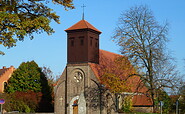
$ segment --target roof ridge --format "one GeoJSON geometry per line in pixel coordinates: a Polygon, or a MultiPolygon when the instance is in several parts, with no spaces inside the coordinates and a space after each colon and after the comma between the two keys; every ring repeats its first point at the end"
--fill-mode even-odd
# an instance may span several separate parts
{"type": "MultiPolygon", "coordinates": [[[[123,56],[123,55],[115,53],[116,52],[105,51],[107,50],[100,49],[100,51],[102,51],[112,54],[119,56],[123,56]]],[[[124,55],[124,57],[125,57],[125,56],[124,55]]]]}
{"type": "Polygon", "coordinates": [[[87,26],[88,29],[90,27],[87,25],[87,21],[86,20],[82,20],[84,21],[86,26],[87,26]]]}
{"type": "Polygon", "coordinates": [[[98,32],[101,33],[101,31],[100,31],[88,22],[85,20],[80,20],[80,21],[76,23],[64,31],[68,32],[67,31],[82,29],[90,29],[98,32]]]}

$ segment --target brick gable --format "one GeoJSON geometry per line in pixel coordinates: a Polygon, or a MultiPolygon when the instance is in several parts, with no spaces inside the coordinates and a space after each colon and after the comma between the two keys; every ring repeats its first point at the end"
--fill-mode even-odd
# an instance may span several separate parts
{"type": "Polygon", "coordinates": [[[8,68],[4,67],[1,69],[0,70],[0,92],[1,94],[4,90],[4,83],[6,82],[7,83],[12,74],[14,70],[14,67],[12,66],[8,68]]]}

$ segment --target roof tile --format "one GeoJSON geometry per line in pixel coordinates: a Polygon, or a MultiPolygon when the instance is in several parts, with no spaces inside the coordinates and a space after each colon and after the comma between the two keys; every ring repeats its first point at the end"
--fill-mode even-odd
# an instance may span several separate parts
{"type": "Polygon", "coordinates": [[[146,96],[147,95],[135,95],[132,100],[134,106],[152,106],[152,102],[151,98],[146,96]]]}
{"type": "Polygon", "coordinates": [[[127,92],[136,93],[142,93],[142,95],[135,95],[133,99],[133,105],[152,105],[151,99],[146,96],[145,94],[147,94],[147,90],[148,90],[146,86],[141,82],[140,77],[136,76],[135,76],[128,78],[128,74],[129,75],[132,74],[136,74],[136,72],[133,67],[129,61],[127,57],[114,53],[102,50],[100,50],[99,54],[100,52],[99,64],[91,63],[89,63],[89,64],[95,75],[101,83],[106,85],[106,81],[105,83],[102,79],[101,81],[101,75],[102,77],[104,73],[104,69],[109,69],[107,70],[111,72],[112,73],[116,73],[114,74],[120,77],[120,78],[124,79],[129,78],[127,80],[126,84],[127,84],[129,88],[130,85],[130,90],[127,92]],[[117,59],[122,59],[121,62],[117,63],[116,64],[116,60],[120,61],[117,59]],[[120,68],[121,66],[123,69],[120,70],[120,68]],[[113,67],[113,70],[109,70],[110,69],[112,69],[113,67]],[[124,69],[123,67],[125,67],[125,69],[124,69]]]}
{"type": "Polygon", "coordinates": [[[67,31],[82,29],[91,29],[100,33],[102,32],[97,29],[92,25],[85,20],[82,20],[78,22],[64,31],[68,32],[67,31]]]}

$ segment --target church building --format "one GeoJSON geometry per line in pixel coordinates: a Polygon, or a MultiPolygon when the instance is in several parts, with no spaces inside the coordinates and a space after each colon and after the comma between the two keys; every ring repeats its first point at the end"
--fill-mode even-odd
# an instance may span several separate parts
{"type": "MultiPolygon", "coordinates": [[[[99,43],[101,31],[97,29],[92,25],[83,19],[78,22],[69,28],[65,30],[67,33],[67,64],[62,74],[55,87],[55,113],[58,114],[113,114],[118,113],[118,110],[122,108],[121,104],[122,100],[121,101],[123,95],[117,95],[109,90],[106,85],[106,81],[102,80],[103,73],[105,69],[109,69],[113,67],[116,69],[115,60],[120,57],[125,59],[124,65],[127,69],[121,70],[118,74],[122,74],[126,76],[130,72],[135,72],[131,64],[125,64],[128,63],[127,58],[121,55],[102,50],[99,49],[99,43]],[[132,68],[131,70],[127,68],[132,68]]],[[[141,82],[137,76],[133,78],[128,80],[127,85],[131,85],[127,92],[120,93],[126,95],[132,95],[133,106],[137,110],[144,110],[148,112],[152,111],[152,103],[145,93],[147,90],[146,86],[137,87],[140,82],[141,82]]],[[[114,72],[117,70],[111,70],[114,72]]]]}

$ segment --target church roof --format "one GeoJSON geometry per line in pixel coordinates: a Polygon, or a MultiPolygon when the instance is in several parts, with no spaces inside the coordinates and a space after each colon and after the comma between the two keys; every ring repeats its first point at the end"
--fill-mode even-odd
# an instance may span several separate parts
{"type": "Polygon", "coordinates": [[[119,76],[120,79],[127,80],[125,85],[129,88],[124,92],[137,93],[141,93],[141,95],[134,95],[133,100],[133,105],[136,106],[143,105],[147,106],[151,106],[152,104],[151,99],[146,96],[148,90],[146,86],[141,82],[140,77],[136,76],[133,76],[128,78],[128,76],[132,74],[136,74],[136,71],[129,61],[127,57],[114,53],[108,51],[102,50],[100,50],[99,53],[99,64],[91,63],[89,63],[90,66],[95,75],[100,82],[106,86],[107,82],[103,80],[105,78],[103,77],[105,72],[109,72],[114,75],[119,76]]]}
{"type": "Polygon", "coordinates": [[[78,22],[64,31],[68,32],[67,31],[82,29],[91,29],[100,33],[102,32],[95,28],[95,27],[85,20],[82,20],[78,22]]]}
{"type": "Polygon", "coordinates": [[[137,85],[141,83],[140,77],[136,76],[133,76],[129,78],[127,77],[132,74],[136,74],[136,72],[134,68],[129,61],[127,57],[114,53],[108,51],[102,50],[100,50],[99,53],[99,64],[91,63],[89,63],[91,68],[96,76],[99,80],[101,83],[105,83],[106,85],[106,82],[102,82],[104,81],[100,79],[102,79],[105,72],[108,72],[115,75],[120,77],[120,79],[126,80],[127,78],[127,82],[130,86],[130,87],[129,91],[136,92],[144,92],[146,91],[146,87],[142,87],[138,88],[137,85]]]}

